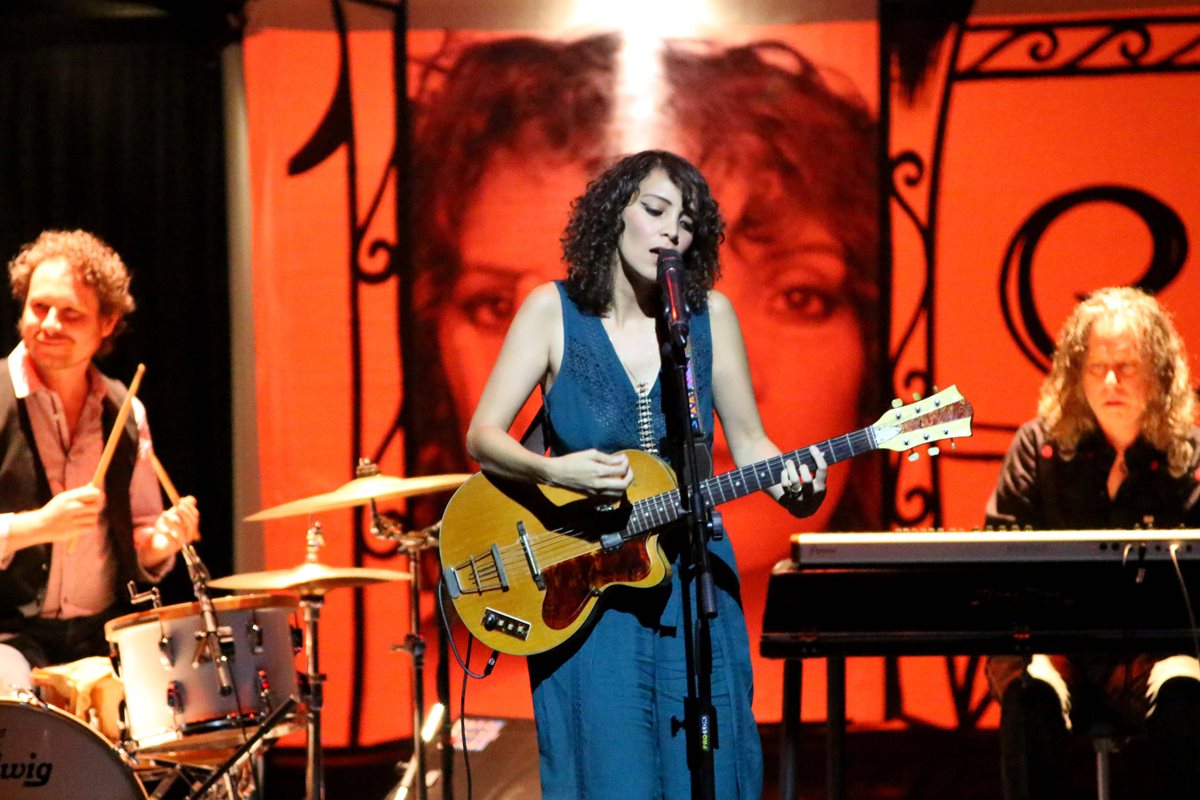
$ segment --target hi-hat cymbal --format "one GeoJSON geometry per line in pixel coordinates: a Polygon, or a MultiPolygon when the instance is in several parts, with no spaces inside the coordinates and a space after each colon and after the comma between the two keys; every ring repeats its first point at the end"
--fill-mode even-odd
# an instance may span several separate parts
{"type": "Polygon", "coordinates": [[[318,562],[307,561],[296,567],[287,569],[237,574],[221,578],[209,580],[207,585],[213,588],[247,591],[288,591],[303,595],[318,595],[337,588],[355,587],[410,579],[410,573],[387,569],[350,567],[346,568],[331,567],[318,562]]]}
{"type": "Polygon", "coordinates": [[[329,510],[353,507],[365,504],[372,500],[392,499],[453,489],[463,484],[471,475],[463,473],[404,478],[381,475],[372,475],[354,479],[334,491],[296,500],[263,510],[246,517],[245,521],[257,521],[309,514],[329,510]]]}

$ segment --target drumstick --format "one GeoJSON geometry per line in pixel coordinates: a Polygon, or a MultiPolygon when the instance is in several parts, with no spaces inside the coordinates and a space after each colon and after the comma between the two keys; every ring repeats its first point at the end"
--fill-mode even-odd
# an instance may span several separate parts
{"type": "MultiPolygon", "coordinates": [[[[145,371],[145,364],[139,363],[127,395],[119,410],[113,427],[110,433],[95,473],[90,485],[95,488],[102,489],[106,472],[114,454],[134,399],[145,371]]],[[[68,554],[73,553],[76,545],[76,538],[72,538],[68,544],[68,554]]]]}
{"type": "Polygon", "coordinates": [[[127,395],[119,410],[113,427],[110,433],[96,471],[90,485],[96,488],[103,488],[104,479],[109,465],[112,459],[130,410],[134,398],[138,390],[145,368],[144,364],[139,363],[127,395]]]}
{"type": "Polygon", "coordinates": [[[151,451],[150,458],[155,472],[162,487],[173,505],[178,505],[180,500],[180,496],[165,469],[155,454],[151,451]]]}
{"type": "MultiPolygon", "coordinates": [[[[177,506],[181,498],[177,490],[165,469],[155,454],[151,451],[150,456],[152,465],[160,484],[167,495],[173,506],[177,506]]],[[[185,547],[187,542],[181,540],[171,532],[156,532],[154,536],[166,536],[176,540],[181,547],[185,547]]]]}

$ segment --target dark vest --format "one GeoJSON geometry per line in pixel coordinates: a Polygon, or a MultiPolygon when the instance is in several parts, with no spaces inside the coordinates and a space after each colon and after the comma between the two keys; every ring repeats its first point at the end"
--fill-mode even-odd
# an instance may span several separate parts
{"type": "MultiPolygon", "coordinates": [[[[37,450],[25,401],[16,399],[7,359],[0,359],[0,513],[40,509],[51,497],[49,484],[37,450]]],[[[137,424],[130,413],[106,475],[105,484],[106,514],[112,551],[118,561],[116,593],[119,600],[126,597],[125,584],[138,576],[137,558],[133,542],[133,528],[129,489],[137,456],[137,424]]],[[[51,545],[41,544],[16,551],[8,568],[0,572],[0,628],[22,616],[19,607],[36,601],[40,605],[44,600],[48,579],[51,545]]],[[[107,390],[103,403],[103,430],[111,430],[127,391],[108,378],[104,378],[107,390]]]]}

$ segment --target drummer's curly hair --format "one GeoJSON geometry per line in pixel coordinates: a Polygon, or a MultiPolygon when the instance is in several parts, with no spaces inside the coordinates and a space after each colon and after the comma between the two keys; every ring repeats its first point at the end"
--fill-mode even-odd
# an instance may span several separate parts
{"type": "Polygon", "coordinates": [[[598,316],[606,314],[610,308],[613,290],[613,268],[620,236],[624,228],[621,212],[636,199],[640,183],[655,169],[662,169],[680,190],[683,198],[683,212],[693,219],[692,243],[683,256],[686,300],[694,310],[706,309],[707,295],[719,276],[718,248],[724,237],[724,222],[706,181],[697,168],[679,156],[662,150],[648,150],[621,158],[588,184],[584,193],[573,202],[569,221],[561,239],[564,257],[568,267],[566,287],[569,296],[581,309],[598,316]]]}
{"type": "Polygon", "coordinates": [[[1122,319],[1137,338],[1144,367],[1154,386],[1141,419],[1141,435],[1154,447],[1166,453],[1170,473],[1177,478],[1185,472],[1194,452],[1189,433],[1195,422],[1196,403],[1190,380],[1185,348],[1168,312],[1149,294],[1134,287],[1110,287],[1095,291],[1076,306],[1060,330],[1051,368],[1039,395],[1039,414],[1064,456],[1071,457],[1081,439],[1099,426],[1084,394],[1083,376],[1091,332],[1097,321],[1103,319],[1122,319]]]}
{"type": "Polygon", "coordinates": [[[97,354],[104,355],[111,351],[113,339],[125,328],[124,317],[136,309],[136,305],[129,290],[130,276],[122,259],[109,245],[95,235],[83,230],[48,230],[43,232],[32,242],[26,244],[8,264],[9,276],[13,297],[23,305],[27,297],[33,271],[47,259],[64,258],[72,267],[77,277],[87,286],[97,292],[100,315],[118,317],[118,322],[111,334],[105,338],[97,354]]]}

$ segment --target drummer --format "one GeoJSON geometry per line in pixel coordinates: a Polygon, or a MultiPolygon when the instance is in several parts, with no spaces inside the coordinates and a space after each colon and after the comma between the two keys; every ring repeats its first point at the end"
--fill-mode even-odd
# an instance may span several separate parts
{"type": "Polygon", "coordinates": [[[128,581],[157,582],[172,568],[180,543],[197,539],[199,515],[194,497],[186,497],[165,512],[151,460],[152,446],[144,408],[135,398],[100,489],[92,486],[107,439],[128,391],[122,383],[104,376],[92,363],[93,357],[106,354],[134,306],[128,272],[118,253],[87,231],[48,231],[23,248],[8,265],[13,296],[23,307],[19,325],[21,341],[0,365],[0,691],[30,687],[30,669],[108,653],[102,624],[128,608],[125,587],[128,581]]]}

